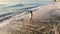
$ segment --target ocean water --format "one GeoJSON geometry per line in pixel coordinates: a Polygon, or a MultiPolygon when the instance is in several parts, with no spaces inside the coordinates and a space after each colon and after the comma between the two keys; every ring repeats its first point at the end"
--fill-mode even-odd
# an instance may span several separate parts
{"type": "Polygon", "coordinates": [[[44,6],[50,4],[54,4],[56,2],[31,2],[27,3],[22,3],[10,5],[8,4],[1,4],[0,7],[0,15],[10,13],[15,12],[13,10],[18,9],[19,10],[30,10],[34,8],[44,6]],[[11,10],[7,10],[9,9],[13,9],[11,10]]]}
{"type": "Polygon", "coordinates": [[[23,3],[15,4],[11,5],[7,4],[0,5],[1,8],[5,8],[12,9],[29,9],[38,7],[43,6],[50,4],[54,4],[54,2],[30,2],[28,3],[23,3]]]}

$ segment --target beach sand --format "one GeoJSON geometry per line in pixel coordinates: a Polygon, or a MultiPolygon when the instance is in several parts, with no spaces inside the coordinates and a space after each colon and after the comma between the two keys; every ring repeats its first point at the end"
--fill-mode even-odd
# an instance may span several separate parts
{"type": "MultiPolygon", "coordinates": [[[[55,9],[56,8],[55,5],[47,5],[47,6],[41,7],[37,10],[35,12],[33,12],[33,23],[32,23],[30,25],[29,20],[31,19],[29,18],[29,14],[24,15],[20,17],[17,17],[18,19],[14,20],[11,21],[9,24],[6,25],[7,25],[1,28],[0,28],[0,34],[59,34],[60,31],[60,23],[59,23],[60,21],[58,17],[53,17],[53,18],[51,18],[51,14],[57,16],[55,15],[57,13],[55,12],[56,10],[55,9]],[[55,19],[57,21],[58,21],[57,24],[55,24],[55,21],[51,21],[55,19]],[[54,18],[58,18],[58,20],[54,18]],[[53,19],[51,20],[51,19],[53,19]]],[[[60,10],[57,10],[58,11],[58,15],[60,10]]],[[[60,16],[59,16],[60,17],[60,16]]]]}

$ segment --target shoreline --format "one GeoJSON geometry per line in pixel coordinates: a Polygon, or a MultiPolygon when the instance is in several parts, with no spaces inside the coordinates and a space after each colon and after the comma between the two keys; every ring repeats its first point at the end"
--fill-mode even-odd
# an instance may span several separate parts
{"type": "MultiPolygon", "coordinates": [[[[38,14],[37,16],[37,12],[39,14],[41,13],[38,11],[43,11],[44,12],[46,9],[47,11],[49,6],[49,10],[52,9],[56,8],[52,5],[48,5],[48,6],[41,7],[41,9],[39,6],[39,9],[33,13],[34,17],[35,18],[39,16],[38,14]],[[51,9],[51,7],[52,7],[52,8],[51,9]]],[[[0,25],[4,25],[3,26],[7,25],[7,22],[9,24],[11,20],[7,20],[1,23],[0,24],[0,25]],[[5,22],[5,25],[4,24],[5,22]]],[[[28,15],[26,15],[24,16],[24,15],[18,18],[18,19],[24,17],[28,15]]],[[[12,19],[16,19],[16,18],[13,17],[12,19]]],[[[29,18],[29,13],[28,16],[29,18]]],[[[42,14],[43,14],[44,13],[42,13],[42,14]]],[[[16,16],[17,16],[17,15],[16,14],[16,16]]],[[[1,29],[1,26],[0,27],[1,29]]]]}
{"type": "MultiPolygon", "coordinates": [[[[20,14],[18,14],[14,16],[10,20],[7,20],[3,22],[0,24],[0,28],[1,28],[0,33],[2,33],[2,34],[14,34],[17,33],[20,34],[21,30],[23,34],[25,32],[25,33],[30,33],[30,32],[33,33],[34,32],[35,34],[37,34],[37,32],[39,32],[40,33],[41,30],[45,30],[46,29],[47,32],[49,30],[50,31],[49,27],[50,28],[48,25],[46,25],[45,23],[34,22],[34,24],[33,25],[29,25],[29,19],[31,19],[29,18],[29,14],[26,14],[26,15],[20,16],[20,14]],[[31,32],[31,30],[33,31],[31,32]],[[36,31],[38,31],[36,32],[36,31]],[[3,33],[3,32],[5,32],[3,33]],[[23,20],[22,20],[23,19],[23,20]],[[47,27],[46,27],[47,26],[47,27]],[[29,31],[29,32],[28,32],[29,31]],[[35,32],[36,32],[36,33],[35,32]]],[[[49,6],[42,7],[37,9],[35,12],[33,12],[33,20],[37,20],[37,21],[40,21],[41,20],[41,21],[44,21],[44,20],[41,20],[42,17],[47,15],[48,18],[48,14],[51,10],[56,9],[56,6],[55,5],[48,5],[49,6]]],[[[53,28],[53,30],[52,31],[54,31],[56,33],[56,29],[53,28]]],[[[55,26],[52,26],[55,27],[55,26]]],[[[44,17],[45,18],[45,17],[44,17]]],[[[59,25],[59,24],[58,24],[59,25]]]]}

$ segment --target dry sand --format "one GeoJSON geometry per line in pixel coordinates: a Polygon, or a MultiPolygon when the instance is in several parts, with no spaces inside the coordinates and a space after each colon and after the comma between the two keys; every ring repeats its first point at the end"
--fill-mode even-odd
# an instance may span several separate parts
{"type": "MultiPolygon", "coordinates": [[[[55,5],[47,5],[47,6],[42,7],[38,9],[37,11],[33,12],[33,23],[32,24],[29,24],[29,14],[24,15],[20,17],[16,17],[20,19],[13,20],[8,24],[7,25],[1,28],[0,28],[0,34],[59,34],[59,31],[60,31],[59,27],[60,28],[60,23],[59,23],[59,19],[57,24],[54,23],[54,21],[52,21],[50,22],[50,19],[49,18],[52,16],[50,15],[51,13],[50,12],[54,13],[53,15],[57,14],[55,13],[55,10],[54,10],[56,7],[55,5]],[[53,10],[54,12],[52,12],[53,10]],[[48,18],[48,19],[47,18],[48,18]],[[49,20],[48,20],[49,19],[49,20]]],[[[55,19],[55,17],[53,17],[54,19],[57,20],[57,19],[55,19]]],[[[58,14],[60,10],[58,11],[58,14]]],[[[56,17],[56,18],[58,18],[56,17]]]]}

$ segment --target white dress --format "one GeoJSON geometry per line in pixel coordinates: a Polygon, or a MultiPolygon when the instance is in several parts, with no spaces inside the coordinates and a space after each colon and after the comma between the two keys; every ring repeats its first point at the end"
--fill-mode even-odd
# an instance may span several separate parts
{"type": "Polygon", "coordinates": [[[31,18],[32,17],[30,12],[29,17],[31,18]]]}

